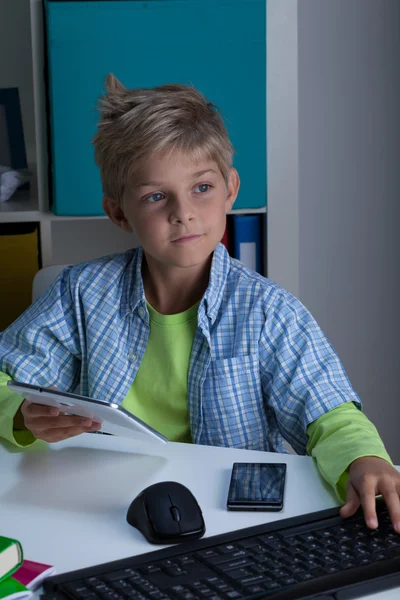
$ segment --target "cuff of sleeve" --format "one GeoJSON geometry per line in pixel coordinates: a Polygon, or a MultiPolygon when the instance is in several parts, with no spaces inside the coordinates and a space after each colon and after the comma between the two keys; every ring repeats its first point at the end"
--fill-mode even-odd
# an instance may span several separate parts
{"type": "Polygon", "coordinates": [[[309,438],[308,451],[316,459],[319,471],[324,478],[333,488],[339,500],[344,503],[346,496],[346,489],[350,464],[356,459],[367,456],[374,456],[393,464],[375,427],[362,412],[357,409],[352,403],[348,403],[323,415],[308,427],[307,434],[309,438]]]}
{"type": "Polygon", "coordinates": [[[14,430],[13,428],[14,418],[20,406],[24,400],[20,395],[6,388],[2,390],[0,401],[0,437],[6,440],[15,446],[23,448],[31,445],[37,440],[30,431],[26,429],[22,430],[14,430]]]}

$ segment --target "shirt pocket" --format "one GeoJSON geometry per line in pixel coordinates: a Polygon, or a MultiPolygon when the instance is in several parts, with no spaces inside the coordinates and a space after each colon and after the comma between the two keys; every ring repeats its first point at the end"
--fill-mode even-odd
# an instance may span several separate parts
{"type": "Polygon", "coordinates": [[[267,449],[267,422],[262,391],[259,367],[259,353],[216,360],[211,360],[204,383],[203,394],[203,431],[204,443],[211,445],[218,445],[263,450],[267,449]]]}

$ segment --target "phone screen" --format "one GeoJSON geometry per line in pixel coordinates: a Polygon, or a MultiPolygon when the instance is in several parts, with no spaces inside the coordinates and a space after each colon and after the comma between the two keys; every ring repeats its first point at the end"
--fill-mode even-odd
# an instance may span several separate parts
{"type": "Polygon", "coordinates": [[[228,497],[227,506],[229,510],[264,510],[277,511],[282,510],[284,494],[286,469],[286,464],[282,463],[234,463],[232,473],[228,497]]]}

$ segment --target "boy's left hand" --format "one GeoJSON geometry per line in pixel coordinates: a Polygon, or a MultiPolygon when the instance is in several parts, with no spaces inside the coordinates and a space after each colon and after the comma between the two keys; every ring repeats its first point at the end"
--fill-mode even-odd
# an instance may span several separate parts
{"type": "Polygon", "coordinates": [[[397,533],[400,533],[400,473],[390,464],[386,461],[377,457],[362,457],[353,461],[350,466],[346,494],[346,501],[340,511],[340,515],[344,518],[352,516],[356,512],[360,505],[362,506],[366,523],[369,528],[374,529],[378,528],[378,522],[376,512],[376,495],[382,495],[389,510],[390,517],[394,528],[397,533]]]}

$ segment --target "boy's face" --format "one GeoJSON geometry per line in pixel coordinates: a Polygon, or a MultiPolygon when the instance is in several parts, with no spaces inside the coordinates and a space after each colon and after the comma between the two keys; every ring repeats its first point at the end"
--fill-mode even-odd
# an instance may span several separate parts
{"type": "Polygon", "coordinates": [[[239,189],[239,178],[235,169],[231,169],[227,183],[215,162],[207,160],[195,162],[186,158],[180,153],[171,153],[166,155],[155,155],[145,163],[125,191],[122,204],[119,208],[114,201],[107,197],[103,199],[104,210],[113,221],[125,231],[135,232],[145,252],[147,260],[164,267],[190,268],[202,265],[209,257],[223,236],[226,224],[226,214],[232,207],[239,189]]]}

